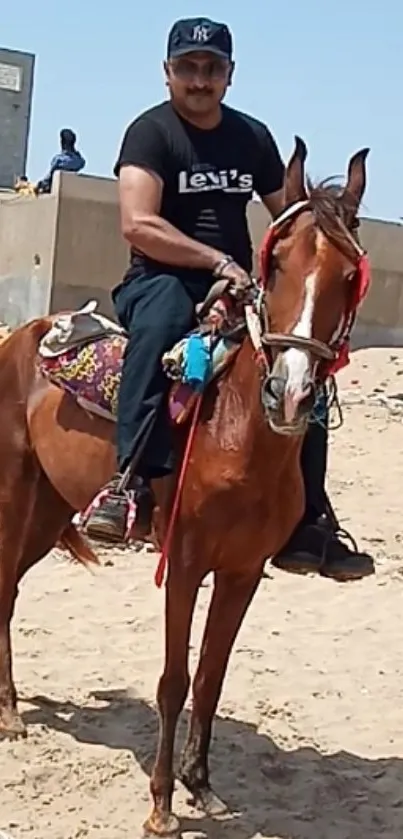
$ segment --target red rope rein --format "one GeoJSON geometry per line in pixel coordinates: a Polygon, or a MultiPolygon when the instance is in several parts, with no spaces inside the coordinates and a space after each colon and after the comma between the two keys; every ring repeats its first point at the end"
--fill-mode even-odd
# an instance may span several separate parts
{"type": "Polygon", "coordinates": [[[155,584],[159,589],[162,585],[169,559],[169,553],[175,524],[177,519],[182,491],[191,453],[196,431],[204,394],[200,393],[197,398],[187,439],[178,480],[176,488],[174,500],[164,540],[160,557],[155,575],[155,584]]]}

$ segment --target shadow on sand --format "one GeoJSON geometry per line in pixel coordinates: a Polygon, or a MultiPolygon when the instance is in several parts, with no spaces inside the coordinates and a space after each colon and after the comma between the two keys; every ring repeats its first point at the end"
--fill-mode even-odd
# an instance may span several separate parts
{"type": "MultiPolygon", "coordinates": [[[[312,747],[298,747],[291,751],[283,751],[267,735],[257,733],[255,727],[243,721],[217,716],[215,723],[211,755],[211,774],[215,790],[235,814],[229,821],[215,822],[194,812],[194,818],[182,817],[182,829],[199,831],[212,839],[253,839],[260,836],[287,839],[357,839],[362,836],[386,839],[400,839],[403,835],[403,758],[366,759],[347,752],[324,755],[312,747]]],[[[155,752],[158,722],[155,710],[143,700],[120,690],[93,692],[92,697],[104,706],[79,706],[72,703],[61,703],[39,696],[25,699],[36,707],[23,713],[25,724],[40,724],[68,734],[81,743],[103,744],[113,749],[130,750],[144,771],[150,774],[155,752]]],[[[178,731],[178,741],[182,739],[189,715],[185,710],[178,731]]]]}

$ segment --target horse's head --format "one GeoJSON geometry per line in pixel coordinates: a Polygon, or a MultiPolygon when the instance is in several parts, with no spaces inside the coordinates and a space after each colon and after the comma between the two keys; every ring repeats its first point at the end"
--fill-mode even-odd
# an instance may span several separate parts
{"type": "Polygon", "coordinates": [[[305,181],[305,162],[307,151],[304,142],[296,137],[296,146],[286,170],[284,185],[284,211],[271,226],[261,251],[261,277],[265,285],[264,312],[266,320],[266,330],[262,340],[265,351],[271,355],[271,371],[265,382],[265,405],[271,429],[286,434],[302,433],[305,429],[315,400],[317,383],[327,375],[354,318],[355,312],[362,295],[364,253],[356,238],[357,213],[366,185],[365,162],[369,149],[362,149],[350,159],[346,185],[340,187],[326,181],[317,186],[305,181]]]}

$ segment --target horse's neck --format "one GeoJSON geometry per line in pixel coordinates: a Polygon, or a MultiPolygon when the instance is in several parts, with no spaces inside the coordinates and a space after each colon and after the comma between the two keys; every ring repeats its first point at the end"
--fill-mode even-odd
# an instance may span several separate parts
{"type": "Polygon", "coordinates": [[[245,339],[229,370],[220,381],[208,423],[210,432],[224,451],[231,447],[232,451],[250,448],[254,434],[265,429],[260,399],[260,378],[258,369],[253,357],[253,348],[249,339],[245,339]]]}
{"type": "Polygon", "coordinates": [[[261,375],[254,356],[255,351],[248,337],[240,349],[228,374],[222,379],[209,424],[209,429],[218,443],[220,450],[224,450],[242,453],[242,459],[248,471],[257,469],[262,472],[262,478],[270,480],[269,476],[277,474],[277,464],[280,470],[290,457],[290,465],[299,455],[302,443],[302,439],[277,434],[269,428],[264,416],[261,398],[261,375]]]}
{"type": "Polygon", "coordinates": [[[251,421],[260,422],[262,418],[260,393],[261,387],[261,375],[258,366],[254,357],[255,352],[249,337],[246,337],[234,361],[227,380],[229,382],[231,389],[236,389],[239,398],[249,414],[251,421]]]}

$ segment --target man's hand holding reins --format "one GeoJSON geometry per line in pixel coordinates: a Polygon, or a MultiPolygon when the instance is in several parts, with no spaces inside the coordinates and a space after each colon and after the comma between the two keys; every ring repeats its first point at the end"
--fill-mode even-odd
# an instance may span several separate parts
{"type": "Polygon", "coordinates": [[[229,292],[233,294],[237,299],[243,299],[253,285],[251,278],[247,272],[242,268],[229,256],[224,256],[216,265],[213,272],[214,276],[223,280],[228,280],[229,286],[229,292]]]}

